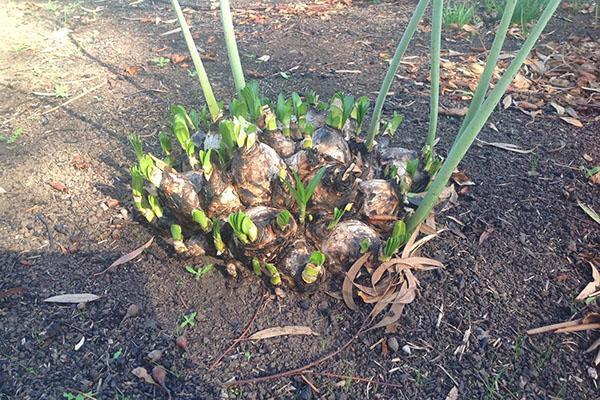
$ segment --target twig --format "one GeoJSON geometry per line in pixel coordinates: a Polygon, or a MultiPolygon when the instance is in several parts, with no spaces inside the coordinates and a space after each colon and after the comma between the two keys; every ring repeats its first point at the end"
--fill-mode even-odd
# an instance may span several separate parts
{"type": "Polygon", "coordinates": [[[243,340],[243,339],[248,333],[252,325],[256,319],[258,315],[266,303],[268,296],[264,293],[261,302],[255,312],[253,316],[247,324],[244,330],[237,339],[234,339],[230,345],[213,363],[210,367],[209,370],[216,368],[224,357],[232,351],[239,342],[243,340]]]}
{"type": "Polygon", "coordinates": [[[301,367],[273,374],[250,379],[240,380],[235,380],[222,384],[223,387],[248,385],[249,384],[255,384],[261,382],[292,376],[300,374],[336,356],[348,347],[352,342],[358,338],[358,336],[366,331],[365,327],[369,319],[367,317],[361,325],[357,332],[345,343],[341,347],[314,361],[301,367]]]}
{"type": "Polygon", "coordinates": [[[104,82],[91,88],[91,89],[86,90],[80,94],[66,101],[61,104],[50,109],[38,115],[41,116],[48,114],[61,108],[75,101],[96,90],[102,87],[108,83],[108,81],[104,81],[104,82]]]}
{"type": "Polygon", "coordinates": [[[316,386],[308,379],[303,375],[300,375],[301,378],[315,393],[319,394],[320,392],[316,386]]]}
{"type": "Polygon", "coordinates": [[[335,378],[344,379],[348,379],[353,380],[359,382],[363,382],[368,384],[377,385],[396,388],[403,388],[407,386],[403,385],[395,384],[376,380],[369,378],[360,377],[347,375],[342,375],[331,373],[326,372],[308,371],[314,375],[318,375],[335,378]]]}
{"type": "Polygon", "coordinates": [[[182,305],[187,309],[189,309],[189,307],[183,297],[181,293],[181,292],[178,291],[177,294],[182,305]]]}

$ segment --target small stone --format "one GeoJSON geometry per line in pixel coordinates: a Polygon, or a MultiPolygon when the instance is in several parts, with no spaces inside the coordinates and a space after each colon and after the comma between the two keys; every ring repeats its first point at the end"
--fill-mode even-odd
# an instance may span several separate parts
{"type": "Polygon", "coordinates": [[[598,379],[598,373],[596,368],[592,367],[588,367],[587,371],[588,373],[588,375],[591,379],[596,380],[598,379]]]}
{"type": "Polygon", "coordinates": [[[392,336],[393,337],[388,338],[387,343],[389,350],[391,350],[393,352],[397,352],[399,348],[399,346],[398,342],[396,338],[392,336]]]}
{"type": "Polygon", "coordinates": [[[77,307],[79,310],[84,310],[86,306],[86,304],[82,302],[83,303],[79,303],[78,302],[77,307]]]}
{"type": "Polygon", "coordinates": [[[115,208],[119,205],[119,201],[113,198],[107,200],[106,205],[110,208],[115,208]]]}
{"type": "Polygon", "coordinates": [[[411,355],[412,353],[412,351],[409,345],[405,345],[402,347],[402,351],[407,355],[411,355]]]}

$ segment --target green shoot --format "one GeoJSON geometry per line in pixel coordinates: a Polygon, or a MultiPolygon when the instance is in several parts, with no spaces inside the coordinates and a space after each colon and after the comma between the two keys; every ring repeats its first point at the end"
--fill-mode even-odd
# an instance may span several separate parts
{"type": "Polygon", "coordinates": [[[212,227],[213,235],[213,241],[215,248],[217,251],[217,255],[221,255],[225,250],[225,245],[222,239],[221,233],[221,229],[222,225],[221,221],[215,218],[212,219],[212,223],[213,229],[212,227]]]}
{"type": "Polygon", "coordinates": [[[338,209],[336,206],[334,209],[332,222],[331,220],[327,226],[327,229],[331,230],[332,229],[337,225],[345,213],[345,212],[349,212],[352,208],[353,207],[353,203],[349,203],[342,209],[338,209]]]}
{"type": "Polygon", "coordinates": [[[150,206],[151,209],[157,218],[162,218],[163,214],[162,206],[160,204],[158,197],[154,195],[150,194],[148,196],[148,202],[150,206]]]}
{"type": "Polygon", "coordinates": [[[175,160],[174,159],[172,155],[172,145],[171,136],[167,133],[163,132],[159,132],[159,139],[160,145],[164,155],[165,155],[165,159],[164,160],[166,164],[171,165],[173,164],[175,160]]]}
{"type": "Polygon", "coordinates": [[[192,218],[195,222],[199,224],[201,228],[204,232],[209,232],[212,228],[212,223],[211,219],[209,219],[204,211],[199,209],[196,209],[192,211],[192,218]]]}
{"type": "Polygon", "coordinates": [[[519,51],[494,88],[479,108],[471,121],[458,137],[428,190],[417,209],[409,218],[407,222],[407,228],[409,232],[414,231],[419,224],[427,218],[454,171],[485,124],[513,80],[550,19],[560,3],[560,0],[551,0],[519,51]]]}
{"type": "Polygon", "coordinates": [[[265,263],[265,268],[271,277],[270,280],[271,284],[275,286],[281,285],[282,282],[280,273],[279,272],[275,265],[271,263],[265,263]]]}
{"type": "Polygon", "coordinates": [[[310,90],[305,93],[304,97],[307,104],[313,107],[316,107],[319,103],[318,97],[319,97],[314,90],[310,90]]]}
{"type": "Polygon", "coordinates": [[[186,329],[186,328],[195,326],[196,322],[197,312],[192,312],[192,313],[185,315],[182,316],[182,320],[178,325],[178,331],[180,332],[186,329]]]}
{"type": "Polygon", "coordinates": [[[135,134],[131,134],[127,136],[130,143],[134,150],[134,152],[138,161],[139,162],[143,157],[144,156],[142,143],[140,138],[139,135],[135,134]]]}
{"type": "Polygon", "coordinates": [[[360,243],[360,254],[364,254],[370,251],[371,245],[371,240],[368,238],[364,238],[360,243]]]}
{"type": "Polygon", "coordinates": [[[200,128],[200,117],[198,111],[191,109],[188,115],[193,127],[192,129],[197,130],[200,128]]]}
{"type": "Polygon", "coordinates": [[[131,185],[134,204],[135,208],[145,217],[148,222],[153,222],[155,215],[150,206],[148,202],[144,196],[144,176],[140,170],[139,166],[134,166],[130,169],[131,179],[131,185]]]}
{"type": "Polygon", "coordinates": [[[301,98],[298,93],[294,92],[291,95],[291,97],[294,113],[297,117],[299,124],[302,119],[304,119],[308,111],[308,105],[307,103],[303,103],[301,98]]]}
{"type": "Polygon", "coordinates": [[[287,210],[284,210],[279,213],[278,214],[276,218],[276,223],[278,227],[281,231],[285,231],[289,225],[291,221],[292,217],[291,213],[287,210]]]}
{"type": "Polygon", "coordinates": [[[210,263],[202,267],[194,268],[191,266],[187,266],[185,267],[186,271],[193,275],[196,281],[200,280],[203,276],[214,269],[214,264],[210,263]]]}
{"type": "Polygon", "coordinates": [[[193,142],[191,139],[188,126],[193,126],[193,122],[183,107],[179,106],[172,106],[171,111],[172,123],[171,127],[174,134],[184,152],[187,154],[190,166],[194,169],[198,163],[195,153],[195,147],[193,142]]]}
{"type": "Polygon", "coordinates": [[[344,95],[340,92],[337,92],[334,96],[331,102],[328,114],[327,113],[326,124],[334,128],[341,130],[352,113],[355,103],[354,97],[350,95],[344,95]]]}
{"type": "Polygon", "coordinates": [[[313,177],[307,186],[304,186],[303,182],[295,171],[292,172],[295,183],[295,187],[287,180],[284,181],[299,207],[300,211],[300,223],[304,223],[306,215],[306,207],[316,188],[320,182],[326,170],[323,166],[313,177]]]}
{"type": "Polygon", "coordinates": [[[154,64],[160,68],[164,68],[168,65],[169,65],[171,60],[168,58],[160,56],[161,57],[154,57],[153,59],[149,60],[154,64]]]}
{"type": "Polygon", "coordinates": [[[258,230],[256,226],[248,216],[241,210],[236,213],[231,213],[228,218],[228,221],[233,230],[236,237],[244,244],[248,244],[257,240],[258,236],[258,230]]]}
{"type": "MultiPolygon", "coordinates": [[[[426,144],[422,152],[423,164],[423,170],[429,174],[429,176],[434,176],[437,172],[441,166],[441,159],[433,153],[432,149],[426,144]]],[[[410,174],[413,175],[415,174],[410,174]]]]}
{"type": "Polygon", "coordinates": [[[432,22],[431,45],[431,91],[430,104],[429,127],[428,133],[426,141],[426,146],[433,152],[434,143],[436,135],[439,107],[440,66],[441,37],[443,9],[443,0],[433,0],[432,22]]]}
{"type": "Polygon", "coordinates": [[[205,103],[199,110],[198,115],[198,127],[203,126],[207,131],[210,130],[210,126],[211,124],[210,119],[210,115],[207,107],[205,103]]]}
{"type": "Polygon", "coordinates": [[[443,16],[443,27],[454,27],[461,28],[465,25],[470,24],[474,16],[475,10],[475,6],[467,3],[463,1],[455,2],[449,1],[447,5],[444,9],[443,16]]]}
{"type": "Polygon", "coordinates": [[[224,32],[226,45],[228,53],[229,60],[236,89],[239,92],[246,86],[243,73],[235,37],[233,24],[229,2],[229,0],[220,0],[221,19],[224,32]]]}
{"type": "Polygon", "coordinates": [[[212,148],[207,150],[200,150],[199,153],[200,165],[201,163],[202,169],[204,174],[207,179],[210,178],[211,175],[213,171],[213,167],[211,159],[212,152],[212,148]]]}
{"type": "Polygon", "coordinates": [[[261,264],[259,260],[255,257],[252,260],[252,267],[254,274],[260,277],[262,275],[261,264]]]}
{"type": "Polygon", "coordinates": [[[370,106],[369,100],[367,96],[362,96],[356,101],[355,108],[356,118],[357,124],[356,135],[359,135],[362,130],[363,125],[365,118],[370,106]]]}
{"type": "Polygon", "coordinates": [[[275,114],[274,114],[269,106],[269,105],[264,104],[261,108],[261,116],[264,117],[265,126],[266,130],[270,131],[274,131],[277,130],[277,120],[275,114]]]}
{"type": "Polygon", "coordinates": [[[384,130],[384,134],[388,134],[388,135],[393,137],[395,134],[397,130],[402,123],[404,119],[404,115],[394,112],[394,113],[391,119],[386,124],[384,130]]]}
{"type": "Polygon", "coordinates": [[[195,44],[181,8],[177,0],[171,0],[172,5],[176,13],[184,38],[197,73],[198,78],[213,122],[215,122],[221,117],[221,108],[215,98],[207,75],[200,57],[199,53],[195,44]]]}
{"type": "Polygon", "coordinates": [[[418,169],[419,163],[419,159],[416,158],[407,162],[406,167],[406,173],[412,177],[414,177],[418,169]]]}
{"type": "Polygon", "coordinates": [[[290,129],[291,119],[293,106],[291,98],[286,100],[283,94],[279,94],[278,97],[276,107],[276,112],[277,120],[281,123],[282,127],[282,132],[284,136],[289,137],[290,135],[290,129]]]}
{"type": "Polygon", "coordinates": [[[407,48],[430,0],[420,0],[416,7],[397,48],[383,81],[374,109],[369,128],[366,145],[369,150],[373,150],[375,136],[379,133],[379,128],[383,105],[401,61],[407,48]]]}
{"type": "Polygon", "coordinates": [[[153,158],[149,154],[145,154],[139,161],[139,169],[143,176],[149,181],[156,187],[160,187],[160,184],[162,180],[162,171],[155,166],[153,158]]]}
{"type": "Polygon", "coordinates": [[[404,244],[409,240],[410,234],[407,232],[406,225],[403,220],[398,220],[395,224],[391,235],[385,243],[382,249],[381,253],[379,257],[381,261],[387,261],[393,257],[404,244]]]}
{"type": "Polygon", "coordinates": [[[181,226],[177,224],[172,224],[170,227],[171,235],[176,253],[180,253],[179,254],[187,252],[187,248],[185,245],[183,241],[183,237],[182,230],[181,226]]]}
{"type": "Polygon", "coordinates": [[[247,121],[241,116],[235,117],[233,121],[234,125],[233,135],[237,144],[239,148],[246,147],[246,149],[250,149],[256,142],[257,138],[257,126],[247,121]]]}
{"type": "Polygon", "coordinates": [[[308,262],[305,267],[302,273],[302,279],[305,283],[309,284],[313,284],[317,279],[321,271],[326,259],[325,255],[321,251],[316,251],[311,254],[308,262]]]}
{"type": "Polygon", "coordinates": [[[221,136],[221,147],[219,150],[219,154],[221,158],[225,160],[229,160],[232,158],[235,147],[237,140],[235,136],[235,126],[233,121],[229,120],[224,120],[219,123],[219,129],[221,136]]]}

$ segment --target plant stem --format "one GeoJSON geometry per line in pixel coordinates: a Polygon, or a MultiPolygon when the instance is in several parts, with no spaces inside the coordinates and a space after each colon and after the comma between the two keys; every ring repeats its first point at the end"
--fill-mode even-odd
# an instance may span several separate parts
{"type": "Polygon", "coordinates": [[[517,1],[518,0],[507,0],[504,9],[503,15],[487,59],[486,63],[476,90],[471,102],[467,113],[464,119],[458,134],[455,140],[456,143],[466,127],[477,113],[483,102],[491,81],[495,67],[496,67],[499,55],[502,49],[517,1]]]}
{"type": "Polygon", "coordinates": [[[369,150],[373,150],[374,140],[379,131],[379,127],[384,101],[393,81],[401,60],[424,13],[425,9],[430,0],[420,0],[399,43],[389,67],[384,78],[375,106],[370,123],[367,139],[367,146],[369,150]]]}
{"type": "Polygon", "coordinates": [[[441,38],[442,25],[443,7],[443,0],[433,0],[432,21],[431,46],[431,91],[430,108],[429,129],[426,144],[432,152],[435,139],[438,119],[439,103],[440,64],[441,38]]]}
{"type": "Polygon", "coordinates": [[[300,217],[300,222],[302,225],[305,221],[306,213],[306,205],[299,205],[300,217]]]}
{"type": "Polygon", "coordinates": [[[246,86],[236,42],[229,0],[220,0],[221,19],[223,27],[228,56],[236,89],[237,93],[246,86]]]}
{"type": "Polygon", "coordinates": [[[412,233],[420,223],[424,221],[437,202],[440,195],[450,178],[452,173],[458,165],[468,150],[511,83],[548,22],[559,5],[560,0],[553,0],[548,3],[537,23],[524,43],[522,47],[495,87],[451,149],[448,156],[415,213],[410,216],[407,222],[407,230],[412,233]]]}
{"type": "Polygon", "coordinates": [[[196,71],[201,87],[204,96],[211,115],[212,121],[215,122],[219,119],[221,112],[213,93],[207,74],[205,70],[199,54],[186,21],[180,6],[177,0],[171,0],[172,5],[176,13],[182,32],[196,71]]]}

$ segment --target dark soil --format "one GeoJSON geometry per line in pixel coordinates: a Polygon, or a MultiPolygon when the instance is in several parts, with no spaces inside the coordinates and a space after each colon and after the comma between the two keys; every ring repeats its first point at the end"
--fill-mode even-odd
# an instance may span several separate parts
{"type": "MultiPolygon", "coordinates": [[[[130,370],[140,366],[153,369],[145,354],[156,349],[165,350],[160,363],[169,369],[166,384],[175,399],[243,398],[310,398],[310,389],[302,379],[287,378],[256,385],[225,389],[220,385],[228,380],[250,378],[301,366],[343,345],[356,332],[369,308],[362,305],[360,315],[349,311],[341,301],[321,292],[308,295],[286,293],[284,298],[270,298],[249,331],[280,325],[308,325],[321,336],[276,338],[257,342],[241,342],[215,370],[208,367],[240,335],[263,299],[264,285],[252,280],[232,282],[216,269],[196,282],[167,244],[158,239],[140,258],[98,276],[113,260],[143,244],[154,234],[131,208],[127,169],[133,158],[125,136],[136,131],[157,148],[157,131],[165,129],[169,105],[178,102],[197,107],[201,102],[197,82],[183,67],[171,63],[161,68],[148,60],[187,51],[179,34],[159,35],[175,28],[168,2],[65,2],[37,3],[16,1],[0,5],[0,102],[0,135],[9,136],[21,128],[23,134],[11,146],[0,142],[0,209],[0,292],[17,287],[25,290],[0,299],[0,399],[57,399],[83,392],[96,399],[168,398],[164,391],[135,377],[130,370]],[[94,293],[103,297],[84,306],[48,304],[42,300],[57,293],[94,293]],[[185,331],[190,346],[185,353],[174,344],[181,316],[196,311],[198,323],[185,331]],[[68,99],[55,97],[55,84],[66,83],[71,98],[106,81],[101,87],[63,107],[41,114],[68,99]],[[143,309],[136,318],[122,319],[131,303],[143,309]],[[51,186],[52,181],[66,185],[64,193],[51,186]],[[121,202],[114,209],[106,206],[111,198],[121,202]],[[136,74],[125,72],[134,65],[142,68],[136,74]],[[83,336],[86,340],[79,350],[74,349],[83,336]]],[[[420,274],[422,294],[407,308],[396,334],[373,331],[360,337],[349,349],[304,375],[319,391],[317,398],[444,399],[454,385],[462,399],[599,399],[597,384],[588,373],[594,356],[582,353],[598,333],[526,337],[529,328],[567,320],[583,307],[572,300],[591,278],[588,260],[598,255],[599,227],[577,206],[577,198],[600,211],[599,189],[588,182],[578,166],[599,165],[600,124],[593,114],[580,130],[546,114],[534,120],[513,108],[495,113],[480,138],[488,142],[509,142],[534,152],[523,155],[476,143],[460,167],[476,184],[460,196],[458,205],[438,215],[438,224],[448,229],[424,248],[423,254],[444,261],[445,270],[420,274]],[[374,380],[370,383],[320,375],[325,372],[374,380]],[[385,354],[379,340],[397,341],[399,349],[385,354]],[[471,333],[464,355],[455,353],[468,329],[471,333]],[[491,236],[479,245],[482,232],[493,229],[491,236]],[[380,385],[376,381],[400,385],[402,389],[380,385]],[[410,355],[400,349],[411,346],[410,355]]],[[[257,76],[266,95],[313,88],[325,99],[339,89],[374,98],[387,64],[379,53],[390,54],[415,2],[356,3],[330,15],[288,15],[241,0],[233,5],[239,10],[253,10],[256,20],[247,20],[248,13],[237,16],[240,49],[247,74],[257,76]],[[268,62],[257,61],[263,54],[271,56],[268,62]],[[335,73],[341,70],[358,70],[362,73],[335,73]],[[287,81],[278,72],[290,70],[287,81]]],[[[205,63],[219,99],[229,99],[233,91],[217,13],[200,4],[188,15],[201,49],[218,57],[205,63]]],[[[404,80],[397,82],[385,109],[406,114],[398,139],[407,147],[420,148],[427,128],[428,109],[427,84],[404,80]]],[[[564,41],[572,34],[599,39],[593,16],[563,12],[553,21],[542,41],[564,41]]],[[[461,121],[455,117],[440,117],[440,154],[448,149],[461,121]]],[[[419,56],[420,76],[426,77],[428,34],[420,33],[407,54],[419,56]]],[[[465,52],[482,43],[477,39],[444,42],[444,48],[465,52]]]]}

